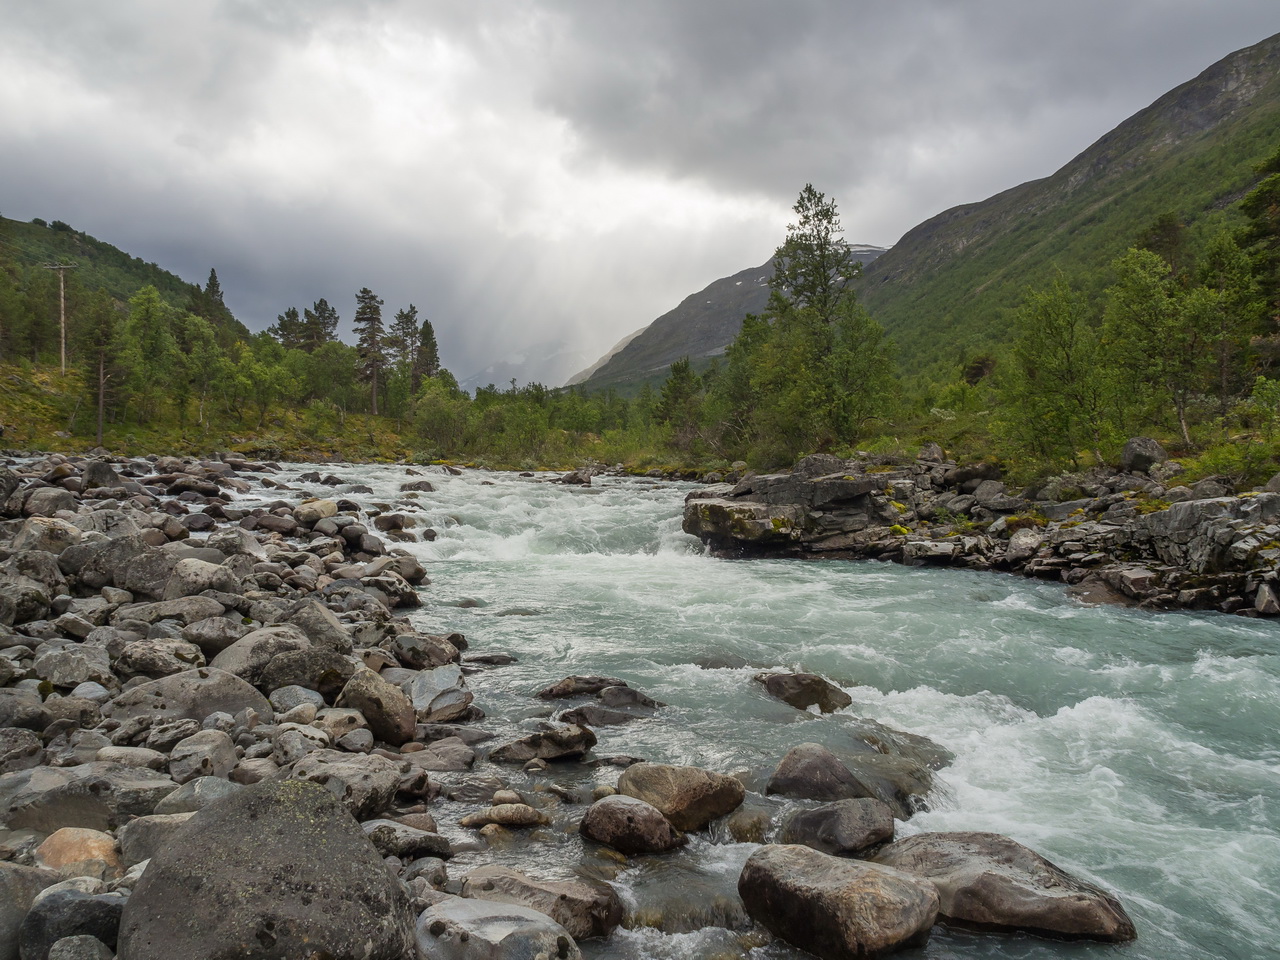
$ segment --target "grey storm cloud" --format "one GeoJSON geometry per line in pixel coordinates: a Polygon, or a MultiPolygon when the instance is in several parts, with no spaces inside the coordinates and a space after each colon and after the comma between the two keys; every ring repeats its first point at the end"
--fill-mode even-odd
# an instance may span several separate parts
{"type": "Polygon", "coordinates": [[[393,311],[413,301],[436,326],[446,364],[463,378],[495,361],[528,359],[529,375],[555,381],[568,371],[537,360],[561,341],[578,352],[582,365],[710,280],[763,261],[782,238],[793,198],[808,181],[838,200],[849,240],[886,244],[936,212],[1048,174],[1119,122],[1214,61],[1276,31],[1274,0],[1076,2],[915,0],[897,4],[824,0],[648,0],[442,2],[311,0],[112,0],[1,0],[0,209],[8,217],[59,219],[198,282],[216,266],[231,308],[253,329],[264,329],[283,309],[325,297],[349,318],[356,289],[370,285],[393,311]]]}

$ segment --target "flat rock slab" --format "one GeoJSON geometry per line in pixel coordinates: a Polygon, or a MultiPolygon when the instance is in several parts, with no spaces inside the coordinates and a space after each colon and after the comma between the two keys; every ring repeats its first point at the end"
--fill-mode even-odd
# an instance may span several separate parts
{"type": "Polygon", "coordinates": [[[337,960],[396,960],[413,955],[413,917],[407,895],[358,824],[329,792],[318,786],[297,780],[253,785],[205,808],[189,819],[151,861],[124,909],[120,927],[119,954],[132,960],[172,960],[179,957],[247,957],[278,960],[325,956],[337,960]]]}
{"type": "Polygon", "coordinates": [[[780,938],[825,960],[853,960],[884,955],[909,946],[923,946],[938,913],[939,895],[932,883],[894,869],[830,856],[803,845],[770,845],[759,848],[747,861],[738,880],[738,891],[750,916],[780,938]]]}
{"type": "Polygon", "coordinates": [[[974,832],[920,834],[888,845],[873,860],[932,881],[940,891],[940,917],[947,921],[983,929],[1023,931],[1056,938],[1126,942],[1136,938],[1136,929],[1119,902],[1110,894],[1071,875],[1021,844],[999,834],[974,832]]]}

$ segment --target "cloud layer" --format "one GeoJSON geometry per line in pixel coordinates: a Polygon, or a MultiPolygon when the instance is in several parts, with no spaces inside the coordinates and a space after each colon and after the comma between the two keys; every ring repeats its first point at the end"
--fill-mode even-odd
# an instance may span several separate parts
{"type": "Polygon", "coordinates": [[[712,279],[765,260],[782,237],[794,198],[806,181],[838,199],[849,239],[887,245],[927,216],[1055,170],[1114,125],[1226,54],[1264,38],[1276,25],[1271,0],[1203,4],[1186,0],[1029,4],[1022,0],[919,0],[910,4],[807,0],[784,4],[742,0],[597,0],[450,2],[295,0],[115,1],[109,4],[0,0],[0,59],[7,82],[0,84],[0,211],[9,217],[59,219],[196,281],[216,266],[230,306],[251,328],[262,329],[286,308],[326,297],[349,319],[356,289],[370,285],[391,311],[412,302],[436,325],[444,361],[461,376],[567,339],[589,359],[712,279]]]}

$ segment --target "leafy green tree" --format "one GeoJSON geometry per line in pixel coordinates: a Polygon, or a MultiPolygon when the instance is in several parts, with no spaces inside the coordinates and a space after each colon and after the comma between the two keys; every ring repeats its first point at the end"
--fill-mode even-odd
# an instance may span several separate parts
{"type": "Polygon", "coordinates": [[[1172,407],[1185,444],[1191,445],[1188,412],[1193,399],[1204,391],[1213,369],[1210,347],[1213,312],[1203,286],[1189,296],[1179,290],[1166,261],[1150,251],[1131,249],[1113,263],[1118,279],[1106,292],[1104,339],[1119,369],[1127,376],[1128,386],[1148,400],[1150,415],[1172,407]]]}
{"type": "Polygon", "coordinates": [[[1217,369],[1216,385],[1220,412],[1225,412],[1230,399],[1243,389],[1244,364],[1240,360],[1247,348],[1252,335],[1258,332],[1264,307],[1248,256],[1240,247],[1230,232],[1224,229],[1212,236],[1200,261],[1197,278],[1205,300],[1199,308],[1206,312],[1203,320],[1209,345],[1214,355],[1217,369]]]}
{"type": "Polygon", "coordinates": [[[418,436],[431,446],[431,451],[435,456],[447,457],[460,451],[467,432],[470,409],[473,405],[470,397],[458,387],[456,380],[448,370],[441,369],[436,376],[423,381],[416,397],[414,412],[414,427],[418,436]]]}
{"type": "Polygon", "coordinates": [[[1017,447],[1042,460],[1079,466],[1078,452],[1088,446],[1101,461],[1101,447],[1111,439],[1112,427],[1111,383],[1101,353],[1094,314],[1086,297],[1060,276],[1046,289],[1029,291],[1013,318],[1016,335],[1010,364],[1004,365],[1001,380],[1002,409],[1000,420],[1002,429],[1017,447]]]}
{"type": "Polygon", "coordinates": [[[378,416],[378,402],[380,378],[386,363],[385,329],[381,314],[382,301],[366,286],[356,294],[357,308],[353,324],[357,337],[357,347],[361,362],[360,371],[362,380],[370,384],[370,413],[378,416]]]}
{"type": "Polygon", "coordinates": [[[161,298],[155,286],[146,285],[129,300],[129,315],[125,329],[125,347],[130,374],[129,387],[140,417],[144,422],[154,417],[165,400],[167,390],[179,367],[179,352],[174,333],[175,310],[161,298]]]}
{"type": "Polygon", "coordinates": [[[687,356],[676,361],[671,365],[669,374],[661,389],[655,410],[655,418],[670,428],[673,445],[683,453],[691,453],[699,436],[702,401],[702,389],[699,377],[693,372],[690,360],[687,356]]]}

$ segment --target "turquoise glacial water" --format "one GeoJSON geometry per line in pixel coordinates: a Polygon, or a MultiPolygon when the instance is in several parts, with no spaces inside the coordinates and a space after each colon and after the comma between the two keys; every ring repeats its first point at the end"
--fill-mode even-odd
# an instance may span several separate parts
{"type": "MultiPolygon", "coordinates": [[[[1003,832],[1119,897],[1138,926],[1138,942],[1117,947],[937,930],[927,947],[903,955],[932,958],[1070,958],[1125,956],[1126,960],[1191,960],[1275,957],[1280,904],[1280,624],[1210,614],[1160,614],[1080,604],[1055,585],[1006,576],[863,562],[733,561],[711,558],[679,528],[685,485],[602,478],[585,490],[504,474],[429,475],[438,490],[406,499],[404,466],[323,468],[375,489],[353,499],[403,510],[440,534],[433,543],[409,544],[433,580],[413,618],[424,630],[464,632],[474,653],[511,652],[520,661],[470,678],[491,730],[519,729],[547,710],[531,693],[568,673],[612,674],[670,705],[649,721],[600,729],[596,752],[705,766],[761,784],[788,748],[811,740],[838,751],[858,716],[931,738],[955,753],[955,763],[938,774],[930,809],[899,825],[899,836],[940,829],[1003,832]],[[766,696],[751,676],[765,667],[822,673],[853,696],[852,707],[827,717],[797,711],[766,696]]],[[[803,957],[781,943],[762,944],[744,922],[733,890],[738,871],[754,846],[701,837],[680,853],[634,863],[612,877],[626,899],[663,928],[626,929],[583,950],[596,958],[803,957]]],[[[571,875],[584,850],[576,837],[553,837],[502,855],[534,873],[571,875]]],[[[577,773],[588,784],[617,776],[616,767],[577,773]]]]}

